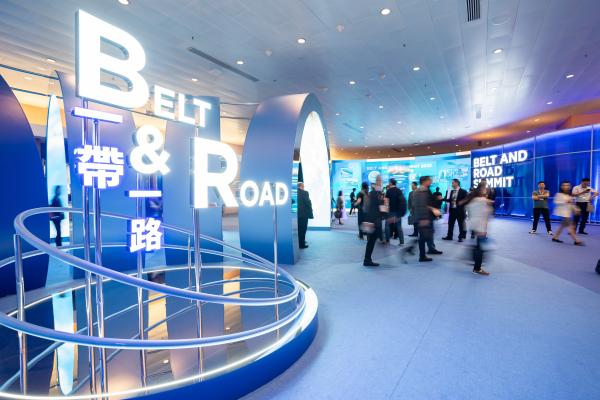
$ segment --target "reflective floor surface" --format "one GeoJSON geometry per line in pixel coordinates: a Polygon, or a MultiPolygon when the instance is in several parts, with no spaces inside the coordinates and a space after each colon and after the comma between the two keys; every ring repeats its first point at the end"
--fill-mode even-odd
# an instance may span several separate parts
{"type": "Polygon", "coordinates": [[[290,273],[312,284],[320,298],[320,327],[313,345],[297,363],[275,380],[244,398],[245,400],[366,399],[372,400],[387,399],[433,400],[438,399],[536,399],[600,399],[600,276],[593,271],[600,254],[600,227],[589,227],[586,248],[574,247],[564,236],[565,244],[552,243],[546,234],[529,235],[530,221],[498,219],[492,223],[490,236],[496,240],[497,249],[483,265],[492,273],[488,278],[471,274],[472,265],[465,258],[469,243],[446,242],[440,239],[446,228],[443,223],[437,226],[436,246],[445,253],[429,264],[419,264],[414,256],[406,265],[399,263],[398,247],[377,245],[373,259],[382,263],[381,267],[372,269],[361,267],[365,243],[355,236],[356,218],[350,217],[344,226],[334,226],[333,232],[309,232],[307,239],[310,245],[299,264],[289,268],[290,273]]]}

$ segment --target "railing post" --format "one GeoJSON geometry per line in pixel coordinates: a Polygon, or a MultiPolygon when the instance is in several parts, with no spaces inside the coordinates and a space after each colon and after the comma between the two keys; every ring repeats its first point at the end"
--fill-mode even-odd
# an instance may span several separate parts
{"type": "MultiPolygon", "coordinates": [[[[94,214],[95,262],[95,264],[102,266],[102,239],[101,216],[100,191],[97,187],[93,187],[94,214]]],[[[98,337],[104,337],[105,326],[104,315],[104,305],[103,282],[102,276],[96,275],[96,303],[97,315],[98,337]]],[[[105,347],[99,347],[100,357],[101,393],[108,393],[107,355],[105,347]]],[[[92,145],[96,146],[100,146],[99,139],[98,119],[94,119],[93,124],[92,145]]]]}
{"type": "MultiPolygon", "coordinates": [[[[23,263],[21,242],[20,235],[16,234],[13,237],[15,260],[15,277],[16,289],[17,311],[17,317],[19,321],[25,321],[25,291],[23,273],[23,263]]],[[[19,348],[20,378],[20,387],[22,395],[27,393],[27,337],[22,331],[18,331],[19,348]]]]}
{"type": "MultiPolygon", "coordinates": [[[[140,340],[145,340],[145,321],[144,314],[143,291],[139,286],[137,289],[138,313],[138,327],[140,340]]],[[[140,365],[141,383],[143,387],[147,387],[147,377],[146,354],[143,348],[140,352],[140,365]]],[[[144,259],[143,260],[144,255],[143,251],[137,251],[137,278],[143,279],[144,259]]],[[[144,218],[143,203],[143,199],[139,197],[136,200],[136,218],[144,218]]],[[[138,190],[143,189],[143,177],[139,174],[136,175],[136,185],[138,190]]]]}
{"type": "MultiPolygon", "coordinates": [[[[90,222],[90,188],[82,185],[83,232],[84,257],[86,261],[91,261],[91,245],[90,222]]],[[[90,336],[94,336],[94,324],[93,309],[94,307],[92,293],[92,273],[85,271],[85,305],[86,311],[87,333],[90,336]]],[[[90,394],[96,394],[95,350],[92,346],[88,346],[88,364],[90,379],[90,394]]],[[[88,121],[84,117],[82,120],[82,138],[81,142],[83,146],[88,142],[88,121]]],[[[88,108],[88,100],[82,99],[82,108],[88,108]]]]}
{"type": "MultiPolygon", "coordinates": [[[[274,267],[274,292],[275,298],[279,297],[278,272],[278,227],[277,204],[276,200],[277,198],[276,185],[272,182],[272,193],[274,193],[273,216],[273,225],[274,239],[273,243],[274,249],[274,255],[273,259],[274,267]]],[[[276,320],[279,320],[279,306],[277,303],[275,306],[275,314],[276,320]]],[[[277,336],[279,336],[279,330],[277,330],[277,336]]]]}

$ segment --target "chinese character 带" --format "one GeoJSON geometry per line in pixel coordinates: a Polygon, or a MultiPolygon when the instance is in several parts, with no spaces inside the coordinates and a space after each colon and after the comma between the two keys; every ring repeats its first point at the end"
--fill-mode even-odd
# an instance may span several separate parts
{"type": "Polygon", "coordinates": [[[160,250],[162,233],[160,231],[161,221],[153,218],[149,218],[145,219],[132,219],[130,222],[130,234],[129,248],[130,252],[134,252],[145,249],[147,251],[160,250]]]}
{"type": "Polygon", "coordinates": [[[114,187],[119,186],[120,178],[124,173],[124,154],[115,147],[86,145],[82,148],[77,148],[74,152],[78,159],[77,169],[79,174],[83,175],[84,186],[93,186],[99,189],[105,189],[108,187],[114,187]]]}

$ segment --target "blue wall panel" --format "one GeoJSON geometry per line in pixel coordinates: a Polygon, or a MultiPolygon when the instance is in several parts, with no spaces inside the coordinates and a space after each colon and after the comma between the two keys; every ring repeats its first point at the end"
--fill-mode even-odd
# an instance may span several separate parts
{"type": "MultiPolygon", "coordinates": [[[[82,146],[82,119],[71,115],[71,110],[75,107],[81,107],[81,99],[75,95],[75,75],[58,72],[62,92],[67,126],[68,146],[68,152],[70,163],[72,206],[76,208],[82,208],[82,181],[74,167],[74,149],[82,146]]],[[[135,128],[131,112],[111,107],[90,103],[89,108],[118,114],[122,116],[124,121],[120,124],[100,123],[100,145],[116,147],[126,155],[133,145],[132,138],[135,128]]],[[[126,167],[119,186],[101,191],[101,210],[135,216],[136,199],[130,199],[125,196],[125,191],[136,188],[136,173],[131,169],[126,167]]],[[[130,253],[126,247],[106,248],[103,252],[103,264],[115,270],[123,271],[135,268],[136,262],[135,253],[130,253]]],[[[127,221],[121,220],[102,218],[102,234],[104,243],[113,242],[126,242],[127,236],[127,221]]],[[[73,235],[75,243],[82,243],[82,233],[83,229],[81,215],[73,217],[73,235]]],[[[84,276],[82,271],[75,269],[74,276],[78,278],[84,276]]],[[[78,256],[82,257],[81,252],[76,252],[78,256]]]]}
{"type": "Polygon", "coordinates": [[[536,157],[541,157],[551,155],[576,152],[587,151],[589,152],[590,148],[592,131],[591,126],[585,126],[572,129],[564,130],[541,135],[536,137],[536,157]]]}
{"type": "MultiPolygon", "coordinates": [[[[14,229],[13,224],[16,214],[31,208],[48,206],[45,177],[39,152],[36,147],[32,130],[20,104],[5,80],[0,75],[0,181],[2,185],[0,215],[0,260],[14,255],[13,242],[14,229]]],[[[48,256],[40,256],[24,261],[24,274],[26,290],[37,288],[45,286],[48,264],[48,256]]],[[[29,219],[26,226],[42,240],[49,241],[49,218],[45,215],[39,215],[29,219]]],[[[0,296],[15,293],[14,264],[10,264],[0,270],[0,296]]],[[[23,251],[31,250],[30,246],[24,244],[23,251]]]]}

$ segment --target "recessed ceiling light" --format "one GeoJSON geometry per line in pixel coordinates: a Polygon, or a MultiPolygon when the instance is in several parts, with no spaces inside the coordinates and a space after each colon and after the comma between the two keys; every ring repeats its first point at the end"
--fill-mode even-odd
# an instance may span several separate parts
{"type": "Polygon", "coordinates": [[[39,66],[35,67],[39,70],[44,71],[46,70],[46,68],[39,66]]]}
{"type": "Polygon", "coordinates": [[[196,78],[192,78],[190,79],[194,82],[197,82],[199,80],[196,78]]]}
{"type": "Polygon", "coordinates": [[[348,139],[349,142],[353,142],[352,141],[351,137],[350,139],[348,139]]]}
{"type": "Polygon", "coordinates": [[[118,0],[118,2],[122,5],[128,5],[130,4],[129,0],[118,0]]]}
{"type": "Polygon", "coordinates": [[[56,84],[52,81],[48,83],[50,84],[48,85],[52,85],[56,84]]]}
{"type": "Polygon", "coordinates": [[[496,91],[497,89],[497,87],[492,87],[491,89],[492,91],[496,91]]]}
{"type": "Polygon", "coordinates": [[[298,44],[304,44],[306,43],[306,39],[302,38],[298,38],[297,41],[298,44]]]}
{"type": "Polygon", "coordinates": [[[411,69],[414,71],[420,71],[420,67],[419,66],[415,66],[411,69]]]}
{"type": "Polygon", "coordinates": [[[364,129],[364,126],[360,126],[360,129],[364,129]]]}
{"type": "Polygon", "coordinates": [[[568,74],[567,76],[566,74],[566,79],[570,79],[574,77],[576,75],[572,74],[568,74]]]}
{"type": "Polygon", "coordinates": [[[47,58],[46,61],[51,63],[55,63],[56,61],[56,60],[51,58],[47,58]]]}
{"type": "Polygon", "coordinates": [[[336,116],[340,116],[341,114],[338,112],[335,113],[336,116]]]}
{"type": "Polygon", "coordinates": [[[356,83],[356,81],[352,80],[348,82],[350,85],[355,85],[356,83]]]}
{"type": "Polygon", "coordinates": [[[237,60],[236,63],[238,65],[243,65],[244,63],[244,61],[242,60],[237,60]]]}
{"type": "Polygon", "coordinates": [[[414,132],[410,132],[410,135],[414,135],[414,132]]]}
{"type": "Polygon", "coordinates": [[[343,32],[345,28],[344,25],[340,24],[339,24],[336,26],[336,30],[341,33],[342,32],[343,32]]]}
{"type": "Polygon", "coordinates": [[[554,103],[551,101],[549,101],[545,104],[550,105],[554,103]]]}
{"type": "Polygon", "coordinates": [[[394,146],[394,143],[391,143],[391,146],[394,146]]]}
{"type": "Polygon", "coordinates": [[[460,145],[456,144],[455,147],[458,147],[460,145]]]}
{"type": "Polygon", "coordinates": [[[397,124],[402,124],[402,121],[397,121],[397,124]]]}
{"type": "Polygon", "coordinates": [[[383,109],[385,107],[383,105],[379,105],[378,107],[379,109],[383,109]]]}
{"type": "Polygon", "coordinates": [[[435,150],[434,152],[433,150],[433,154],[436,154],[435,150]]]}
{"type": "Polygon", "coordinates": [[[498,48],[494,50],[493,49],[493,54],[499,54],[503,52],[503,49],[502,48],[498,48]]]}
{"type": "Polygon", "coordinates": [[[436,100],[436,98],[434,97],[430,97],[431,102],[432,101],[436,100]]]}
{"type": "Polygon", "coordinates": [[[368,146],[366,145],[364,145],[364,148],[368,148],[368,146]]]}
{"type": "Polygon", "coordinates": [[[442,115],[441,114],[440,119],[444,119],[446,117],[442,115]]]}
{"type": "Polygon", "coordinates": [[[531,133],[531,130],[526,130],[526,133],[531,133]]]}
{"type": "Polygon", "coordinates": [[[273,52],[271,51],[273,50],[267,49],[265,51],[265,55],[267,56],[271,56],[273,52]]]}
{"type": "Polygon", "coordinates": [[[536,122],[540,121],[539,120],[539,118],[537,118],[533,121],[536,122]]]}
{"type": "Polygon", "coordinates": [[[388,8],[385,8],[381,9],[380,13],[385,16],[390,14],[391,12],[392,11],[388,8]]]}
{"type": "Polygon", "coordinates": [[[23,77],[27,80],[32,80],[32,77],[28,76],[23,77]]]}

